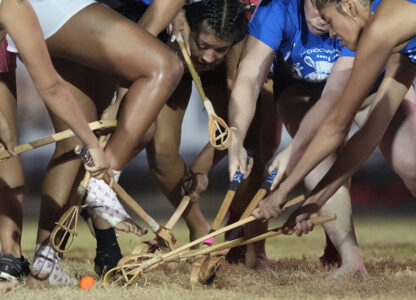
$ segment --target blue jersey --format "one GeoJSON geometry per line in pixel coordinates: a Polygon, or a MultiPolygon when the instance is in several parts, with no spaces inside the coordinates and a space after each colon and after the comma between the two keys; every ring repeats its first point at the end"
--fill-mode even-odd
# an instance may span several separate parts
{"type": "MultiPolygon", "coordinates": [[[[402,54],[408,57],[414,63],[416,63],[416,37],[413,37],[407,44],[400,52],[402,54]]],[[[381,2],[383,0],[375,0],[372,5],[371,8],[371,13],[374,13],[376,9],[381,2]]],[[[406,0],[412,3],[416,4],[416,0],[406,0]]]]}
{"type": "Polygon", "coordinates": [[[249,25],[249,33],[276,51],[276,62],[274,68],[285,68],[293,78],[298,79],[315,82],[320,82],[326,80],[329,75],[336,60],[341,56],[354,56],[354,53],[341,46],[337,39],[333,38],[326,34],[320,36],[312,34],[307,27],[302,0],[273,0],[262,2],[257,9],[249,25]]]}

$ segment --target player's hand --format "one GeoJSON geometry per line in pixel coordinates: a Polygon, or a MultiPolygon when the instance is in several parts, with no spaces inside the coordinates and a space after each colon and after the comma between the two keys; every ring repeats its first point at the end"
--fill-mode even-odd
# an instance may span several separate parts
{"type": "Polygon", "coordinates": [[[107,175],[109,176],[110,180],[110,187],[112,182],[114,175],[107,160],[105,156],[105,154],[101,146],[96,146],[98,147],[88,148],[88,152],[90,153],[92,159],[92,163],[88,162],[84,162],[85,169],[94,177],[98,179],[102,179],[107,175]]]}
{"type": "Polygon", "coordinates": [[[238,135],[237,129],[231,128],[232,139],[230,145],[228,149],[229,159],[229,180],[232,181],[234,177],[237,170],[239,169],[244,176],[245,179],[249,174],[251,170],[252,163],[247,164],[247,157],[248,157],[246,149],[243,146],[242,138],[238,135]]]}
{"type": "Polygon", "coordinates": [[[204,192],[205,192],[208,186],[209,182],[208,175],[204,173],[195,173],[191,171],[192,176],[191,174],[192,185],[188,193],[191,198],[191,202],[195,202],[199,201],[200,195],[204,192]]]}
{"type": "Polygon", "coordinates": [[[184,41],[185,48],[189,56],[191,56],[191,53],[189,39],[191,30],[186,19],[185,12],[182,8],[177,14],[174,19],[173,18],[171,25],[170,23],[167,30],[168,36],[169,34],[171,38],[170,41],[171,43],[175,42],[177,37],[178,37],[180,33],[184,41]]]}
{"type": "Polygon", "coordinates": [[[304,204],[292,213],[289,217],[284,226],[284,233],[290,233],[295,232],[297,236],[301,236],[310,232],[314,229],[314,225],[311,220],[311,217],[316,216],[320,208],[316,203],[307,203],[309,204],[304,204]]]}
{"type": "Polygon", "coordinates": [[[254,217],[261,220],[265,222],[272,218],[277,217],[283,212],[283,207],[287,200],[287,196],[281,192],[280,194],[278,189],[277,191],[271,193],[265,198],[259,202],[259,206],[251,213],[254,217]]]}
{"type": "Polygon", "coordinates": [[[271,190],[275,190],[281,182],[284,176],[290,159],[291,153],[291,143],[290,145],[277,155],[273,160],[268,169],[269,173],[271,173],[274,169],[278,169],[279,171],[276,175],[271,186],[271,190]]]}

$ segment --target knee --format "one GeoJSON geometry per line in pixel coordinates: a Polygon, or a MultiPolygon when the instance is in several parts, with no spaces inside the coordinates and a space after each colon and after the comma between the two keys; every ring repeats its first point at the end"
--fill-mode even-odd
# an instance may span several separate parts
{"type": "Polygon", "coordinates": [[[163,147],[160,149],[155,149],[152,147],[147,149],[147,153],[149,168],[155,175],[162,176],[170,173],[169,171],[175,164],[180,158],[178,151],[174,151],[168,147],[163,147]]]}
{"type": "Polygon", "coordinates": [[[176,88],[177,85],[181,79],[183,75],[184,70],[184,66],[182,62],[177,55],[173,52],[169,50],[169,54],[164,56],[159,60],[157,65],[154,67],[152,77],[163,83],[165,85],[171,86],[172,90],[176,88]]]}
{"type": "Polygon", "coordinates": [[[68,159],[72,158],[75,159],[77,158],[74,152],[75,146],[82,143],[78,141],[71,141],[72,139],[62,141],[56,142],[55,149],[53,156],[53,159],[61,158],[66,157],[64,158],[68,159]]]}

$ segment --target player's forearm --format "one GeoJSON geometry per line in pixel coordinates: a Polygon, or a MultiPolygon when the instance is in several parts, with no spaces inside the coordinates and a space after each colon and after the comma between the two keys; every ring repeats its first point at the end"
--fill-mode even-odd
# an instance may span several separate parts
{"type": "Polygon", "coordinates": [[[309,144],[325,120],[337,103],[345,87],[351,72],[354,60],[354,57],[342,57],[337,60],[325,85],[324,89],[320,98],[315,105],[311,108],[302,121],[296,134],[292,142],[292,151],[286,172],[288,175],[292,171],[295,164],[299,160],[309,144]]]}
{"type": "Polygon", "coordinates": [[[243,141],[246,135],[255,113],[257,100],[260,90],[258,86],[253,78],[246,77],[243,72],[239,72],[239,74],[233,90],[231,96],[229,104],[229,125],[236,128],[238,133],[239,137],[243,141]]]}
{"type": "Polygon", "coordinates": [[[148,8],[138,22],[138,25],[152,34],[156,36],[164,29],[165,29],[185,3],[185,0],[154,0],[152,4],[148,8]]]}
{"type": "Polygon", "coordinates": [[[329,118],[319,130],[314,138],[309,145],[306,150],[285,181],[280,185],[279,190],[287,195],[301,180],[324,159],[330,154],[336,150],[343,141],[348,131],[349,126],[338,126],[333,124],[333,120],[329,118]]]}
{"type": "Polygon", "coordinates": [[[296,163],[300,159],[315,135],[324,121],[330,110],[333,106],[318,105],[319,101],[307,114],[302,121],[298,130],[291,144],[291,154],[286,173],[289,174],[291,173],[296,163]]]}
{"type": "Polygon", "coordinates": [[[391,52],[390,43],[385,41],[378,31],[373,32],[371,31],[367,33],[367,39],[375,43],[361,41],[358,47],[357,54],[350,78],[338,102],[304,153],[302,157],[293,168],[293,170],[288,177],[282,184],[282,189],[287,193],[314,168],[324,159],[338,148],[344,140],[348,133],[351,124],[356,114],[380,73],[388,58],[391,52]],[[366,74],[365,78],[361,74],[366,74]]]}
{"type": "Polygon", "coordinates": [[[369,117],[364,125],[348,142],[341,150],[336,161],[328,172],[312,192],[309,201],[313,201],[321,206],[337,191],[339,187],[357,171],[368,158],[382,139],[389,125],[401,103],[403,98],[407,92],[408,97],[414,97],[414,91],[412,85],[413,78],[416,74],[416,67],[400,55],[390,58],[387,67],[385,78],[380,86],[375,98],[369,117]]]}

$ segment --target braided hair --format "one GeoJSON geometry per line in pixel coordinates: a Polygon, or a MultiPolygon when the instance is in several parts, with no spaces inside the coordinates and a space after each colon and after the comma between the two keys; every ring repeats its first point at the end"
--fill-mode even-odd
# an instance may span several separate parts
{"type": "Polygon", "coordinates": [[[230,41],[234,44],[242,40],[247,34],[247,25],[248,21],[245,14],[244,5],[238,0],[203,0],[185,7],[186,18],[191,29],[191,31],[208,31],[209,33],[213,33],[219,38],[223,40],[230,41]]]}

